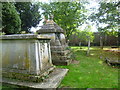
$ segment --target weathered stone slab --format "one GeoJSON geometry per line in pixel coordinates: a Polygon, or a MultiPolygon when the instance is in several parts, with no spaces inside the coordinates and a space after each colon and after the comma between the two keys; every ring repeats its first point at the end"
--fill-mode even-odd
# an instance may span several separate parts
{"type": "Polygon", "coordinates": [[[12,35],[4,35],[0,36],[0,39],[4,40],[9,39],[9,40],[12,39],[44,39],[48,40],[46,39],[50,40],[50,37],[46,36],[37,35],[33,34],[16,34],[12,35]]]}
{"type": "Polygon", "coordinates": [[[120,60],[112,60],[108,58],[106,58],[105,61],[107,63],[110,65],[111,64],[119,64],[120,66],[120,60]]]}
{"type": "Polygon", "coordinates": [[[42,82],[37,83],[24,81],[24,82],[17,80],[10,79],[6,78],[3,78],[1,82],[4,83],[10,84],[13,85],[23,86],[31,88],[57,88],[64,77],[68,71],[68,69],[64,69],[56,68],[51,74],[50,72],[49,78],[47,78],[42,82]]]}

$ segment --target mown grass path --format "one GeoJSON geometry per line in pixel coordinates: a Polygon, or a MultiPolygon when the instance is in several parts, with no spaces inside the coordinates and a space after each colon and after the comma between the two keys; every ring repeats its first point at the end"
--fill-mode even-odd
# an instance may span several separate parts
{"type": "Polygon", "coordinates": [[[76,60],[80,61],[79,62],[79,64],[77,64],[71,63],[70,65],[66,66],[57,66],[63,68],[68,68],[69,70],[69,71],[64,79],[61,83],[60,88],[63,87],[80,88],[118,88],[118,70],[120,69],[109,66],[100,59],[99,57],[102,50],[101,50],[96,47],[92,47],[90,52],[90,56],[86,56],[86,53],[87,47],[82,47],[82,49],[81,49],[78,47],[71,47],[71,48],[73,51],[76,57],[76,60]]]}

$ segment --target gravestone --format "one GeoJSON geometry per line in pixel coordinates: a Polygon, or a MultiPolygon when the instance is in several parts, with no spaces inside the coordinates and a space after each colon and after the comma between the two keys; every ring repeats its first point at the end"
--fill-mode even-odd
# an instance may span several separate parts
{"type": "Polygon", "coordinates": [[[36,82],[40,82],[43,78],[44,77],[50,73],[50,72],[54,70],[54,67],[51,60],[50,42],[50,38],[45,37],[41,37],[38,35],[31,35],[27,34],[29,35],[6,35],[0,36],[0,45],[2,45],[2,48],[0,48],[3,51],[0,54],[1,55],[2,55],[1,62],[2,60],[2,76],[8,78],[12,78],[16,79],[36,82]]]}
{"type": "Polygon", "coordinates": [[[45,22],[47,23],[40,27],[42,28],[37,31],[37,33],[41,36],[47,36],[51,38],[50,47],[51,45],[51,51],[52,61],[54,65],[68,65],[71,61],[70,56],[71,58],[70,50],[69,52],[68,46],[66,42],[66,41],[63,29],[59,26],[52,20],[48,20],[45,22]]]}

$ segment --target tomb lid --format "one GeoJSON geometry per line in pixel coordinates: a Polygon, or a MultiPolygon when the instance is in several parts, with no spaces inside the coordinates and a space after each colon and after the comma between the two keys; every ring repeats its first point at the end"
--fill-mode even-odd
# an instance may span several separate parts
{"type": "Polygon", "coordinates": [[[56,32],[60,33],[64,33],[63,29],[52,20],[47,20],[45,25],[41,26],[41,29],[40,29],[36,32],[41,33],[56,33],[56,32]]]}
{"type": "Polygon", "coordinates": [[[2,35],[1,34],[0,39],[45,39],[49,40],[51,38],[49,36],[45,36],[33,34],[15,34],[11,35],[2,35]]]}

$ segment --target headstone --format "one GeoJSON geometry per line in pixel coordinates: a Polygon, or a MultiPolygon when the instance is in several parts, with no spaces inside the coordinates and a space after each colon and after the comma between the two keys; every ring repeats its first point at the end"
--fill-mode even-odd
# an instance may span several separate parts
{"type": "Polygon", "coordinates": [[[51,60],[50,42],[50,38],[45,37],[42,37],[38,35],[29,35],[31,34],[23,35],[25,34],[21,35],[16,34],[18,35],[6,35],[0,36],[0,47],[2,44],[2,48],[0,48],[2,51],[0,54],[3,57],[1,58],[0,58],[2,62],[2,76],[6,78],[12,78],[21,80],[25,81],[24,80],[36,82],[39,82],[47,75],[52,71],[53,71],[54,67],[51,60]]]}
{"type": "Polygon", "coordinates": [[[68,45],[67,45],[63,29],[59,26],[52,20],[47,20],[46,24],[40,27],[42,28],[38,30],[37,33],[42,36],[47,36],[51,38],[51,42],[50,43],[51,47],[51,51],[52,61],[54,65],[67,65],[71,62],[70,55],[71,57],[70,52],[68,48],[68,45]]]}

